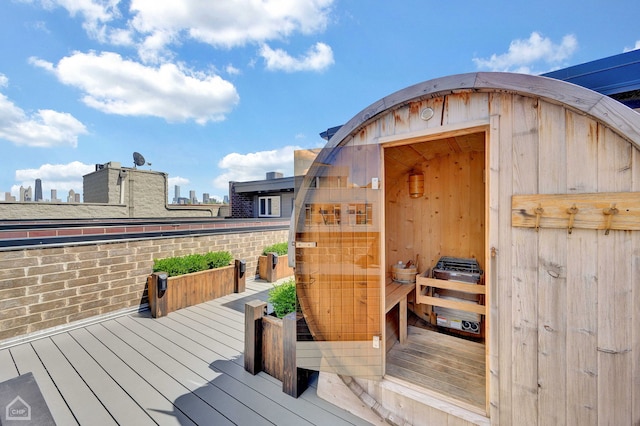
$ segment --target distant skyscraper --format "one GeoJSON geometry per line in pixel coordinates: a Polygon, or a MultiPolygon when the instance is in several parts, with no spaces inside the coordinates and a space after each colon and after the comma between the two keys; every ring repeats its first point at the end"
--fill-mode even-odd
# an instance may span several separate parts
{"type": "Polygon", "coordinates": [[[72,189],[70,189],[68,194],[67,201],[69,203],[75,203],[75,197],[76,195],[74,190],[72,189]]]}
{"type": "Polygon", "coordinates": [[[21,186],[20,189],[20,202],[28,202],[32,201],[32,189],[30,185],[27,189],[21,186]]]}
{"type": "Polygon", "coordinates": [[[7,202],[15,202],[16,200],[16,198],[10,193],[12,192],[5,192],[5,196],[4,200],[7,202]]]}
{"type": "Polygon", "coordinates": [[[209,193],[203,193],[203,197],[202,202],[206,204],[210,202],[210,198],[209,193]]]}
{"type": "Polygon", "coordinates": [[[179,203],[180,195],[180,187],[179,185],[175,185],[174,188],[174,198],[173,202],[174,204],[178,204],[179,203]]]}
{"type": "Polygon", "coordinates": [[[60,202],[59,198],[58,200],[57,197],[57,190],[55,189],[51,189],[51,196],[50,201],[53,202],[60,202]]]}
{"type": "Polygon", "coordinates": [[[35,196],[34,201],[38,202],[43,200],[42,191],[42,182],[39,178],[35,180],[35,196]]]}
{"type": "Polygon", "coordinates": [[[198,202],[196,195],[194,190],[190,190],[189,197],[191,204],[197,204],[198,202]]]}

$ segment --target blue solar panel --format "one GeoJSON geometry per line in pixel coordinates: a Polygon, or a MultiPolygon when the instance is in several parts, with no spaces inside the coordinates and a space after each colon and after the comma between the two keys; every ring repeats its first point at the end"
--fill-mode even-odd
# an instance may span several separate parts
{"type": "Polygon", "coordinates": [[[640,89],[640,50],[635,50],[625,53],[593,61],[551,72],[541,75],[569,82],[570,82],[609,96],[632,91],[640,89]]]}

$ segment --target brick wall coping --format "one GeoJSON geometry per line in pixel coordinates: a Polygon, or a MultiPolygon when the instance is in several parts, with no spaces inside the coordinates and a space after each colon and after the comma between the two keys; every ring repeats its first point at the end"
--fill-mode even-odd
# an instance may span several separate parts
{"type": "Polygon", "coordinates": [[[201,235],[230,232],[252,232],[258,230],[286,229],[289,225],[289,219],[214,219],[209,220],[177,219],[161,221],[152,219],[145,221],[141,219],[104,221],[76,221],[72,223],[64,221],[26,221],[16,222],[0,221],[0,251],[37,246],[40,247],[106,241],[175,237],[201,235]]]}

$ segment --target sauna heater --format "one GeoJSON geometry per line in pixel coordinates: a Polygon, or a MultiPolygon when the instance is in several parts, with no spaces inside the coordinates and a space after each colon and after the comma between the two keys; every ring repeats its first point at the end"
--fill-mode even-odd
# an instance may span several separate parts
{"type": "MultiPolygon", "coordinates": [[[[482,272],[476,260],[472,259],[449,257],[441,257],[432,271],[432,277],[438,279],[462,282],[469,284],[479,284],[482,276],[482,272]]],[[[442,307],[435,306],[434,311],[436,318],[436,322],[438,326],[463,331],[468,333],[477,334],[481,334],[481,315],[475,313],[442,307]]],[[[457,291],[441,289],[435,289],[436,293],[432,296],[460,302],[479,304],[478,295],[457,291]]]]}

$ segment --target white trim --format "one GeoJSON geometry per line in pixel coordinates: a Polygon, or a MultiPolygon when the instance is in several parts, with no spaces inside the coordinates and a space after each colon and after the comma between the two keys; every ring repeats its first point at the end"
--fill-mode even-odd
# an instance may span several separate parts
{"type": "Polygon", "coordinates": [[[282,197],[279,195],[272,195],[268,196],[258,196],[258,217],[281,217],[282,205],[281,207],[282,197]],[[265,209],[271,210],[271,214],[263,213],[261,203],[262,200],[265,200],[265,204],[271,201],[271,205],[265,209]]]}

